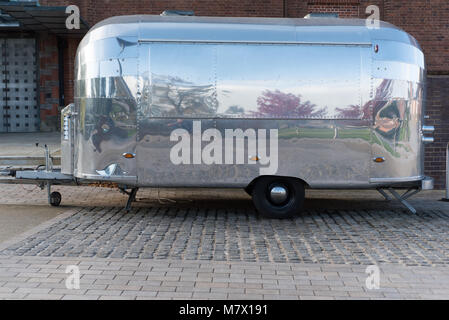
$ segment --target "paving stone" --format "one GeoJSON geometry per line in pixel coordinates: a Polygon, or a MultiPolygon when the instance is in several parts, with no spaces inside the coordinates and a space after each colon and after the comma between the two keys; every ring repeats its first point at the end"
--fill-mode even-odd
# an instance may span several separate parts
{"type": "Polygon", "coordinates": [[[49,288],[26,288],[22,287],[20,288],[16,288],[18,289],[13,292],[18,293],[35,294],[46,294],[50,292],[52,290],[49,288]]]}
{"type": "Polygon", "coordinates": [[[228,294],[228,299],[231,300],[259,300],[263,299],[263,294],[253,294],[255,293],[249,294],[240,294],[230,293],[232,294],[228,294]]]}
{"type": "Polygon", "coordinates": [[[11,293],[16,290],[15,286],[14,288],[8,287],[0,287],[0,293],[2,294],[7,293],[11,293]]]}
{"type": "Polygon", "coordinates": [[[65,296],[66,295],[85,295],[87,291],[87,289],[76,289],[58,288],[53,288],[50,292],[50,294],[61,294],[65,296]]]}
{"type": "Polygon", "coordinates": [[[127,296],[144,297],[156,297],[156,296],[158,292],[154,291],[140,291],[126,290],[122,292],[122,296],[127,296]]]}
{"type": "Polygon", "coordinates": [[[299,300],[299,295],[295,296],[291,295],[276,295],[264,294],[263,297],[264,300],[299,300]]]}
{"type": "Polygon", "coordinates": [[[89,289],[86,294],[89,295],[96,295],[101,296],[106,295],[117,296],[121,295],[122,291],[122,290],[106,290],[89,289]]]}
{"type": "Polygon", "coordinates": [[[99,300],[135,300],[137,296],[131,296],[133,295],[127,296],[118,296],[104,295],[106,296],[101,296],[100,295],[99,300]]]}
{"type": "Polygon", "coordinates": [[[17,287],[26,288],[35,288],[39,286],[39,283],[35,282],[31,282],[23,281],[22,282],[18,281],[13,281],[16,279],[11,279],[12,281],[7,282],[1,287],[8,288],[19,288],[17,287]]]}
{"type": "Polygon", "coordinates": [[[228,298],[228,294],[227,293],[223,293],[209,292],[208,293],[204,292],[194,292],[192,298],[195,299],[226,299],[228,298]]]}
{"type": "Polygon", "coordinates": [[[100,296],[96,295],[64,295],[62,299],[63,300],[98,300],[100,296]]]}
{"type": "Polygon", "coordinates": [[[62,299],[63,295],[53,294],[29,294],[23,299],[30,300],[58,300],[62,299]]]}
{"type": "Polygon", "coordinates": [[[192,292],[163,292],[161,291],[157,293],[157,297],[170,298],[177,298],[175,297],[186,299],[191,298],[193,294],[192,292]]]}
{"type": "Polygon", "coordinates": [[[5,300],[20,300],[25,298],[27,294],[25,293],[3,293],[0,295],[0,299],[5,300]]]}
{"type": "Polygon", "coordinates": [[[172,292],[176,291],[176,287],[165,287],[159,286],[161,287],[155,286],[143,286],[141,290],[143,291],[160,292],[172,292]]]}
{"type": "Polygon", "coordinates": [[[126,291],[133,290],[138,291],[143,287],[141,286],[123,285],[109,284],[106,289],[109,290],[119,290],[126,291]]]}

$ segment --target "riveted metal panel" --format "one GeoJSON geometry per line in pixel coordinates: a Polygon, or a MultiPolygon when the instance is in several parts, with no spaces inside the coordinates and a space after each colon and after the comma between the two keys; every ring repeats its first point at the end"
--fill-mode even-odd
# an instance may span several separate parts
{"type": "Polygon", "coordinates": [[[2,119],[0,127],[0,132],[34,132],[39,130],[39,110],[37,98],[36,67],[36,47],[35,39],[27,38],[19,39],[7,38],[1,40],[1,67],[2,65],[1,97],[0,114],[2,114],[2,119]]]}
{"type": "Polygon", "coordinates": [[[6,43],[4,39],[0,39],[0,69],[1,67],[0,76],[0,132],[7,132],[7,123],[8,109],[6,105],[7,92],[6,81],[6,74],[4,57],[6,53],[6,43]]]}

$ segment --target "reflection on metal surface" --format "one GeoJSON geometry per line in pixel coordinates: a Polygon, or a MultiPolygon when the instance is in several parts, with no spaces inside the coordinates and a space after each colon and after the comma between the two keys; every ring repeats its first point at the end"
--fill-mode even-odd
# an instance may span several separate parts
{"type": "Polygon", "coordinates": [[[96,172],[100,175],[104,177],[109,177],[115,175],[120,175],[122,170],[121,170],[119,165],[115,164],[111,164],[103,170],[97,170],[96,172]]]}
{"type": "Polygon", "coordinates": [[[282,204],[286,200],[288,196],[288,192],[287,191],[284,187],[280,186],[275,186],[270,189],[270,198],[273,203],[278,204],[282,204]]]}
{"type": "Polygon", "coordinates": [[[245,186],[258,175],[264,159],[260,154],[245,154],[246,159],[261,158],[255,163],[208,165],[201,163],[188,166],[171,164],[169,154],[174,142],[169,140],[171,132],[179,128],[193,135],[193,120],[200,120],[202,129],[216,129],[224,137],[227,129],[277,129],[279,136],[279,160],[277,175],[301,178],[312,187],[371,187],[387,183],[416,181],[423,178],[423,132],[430,132],[422,124],[424,104],[425,78],[424,56],[416,41],[406,33],[382,22],[379,29],[366,29],[364,20],[323,19],[267,19],[137,16],[112,18],[98,24],[85,37],[79,47],[76,60],[74,139],[74,171],[76,177],[95,180],[107,179],[99,173],[112,164],[121,168],[120,173],[114,172],[113,179],[132,186],[245,186]],[[376,157],[385,158],[385,163],[381,165],[371,160],[376,157]],[[136,153],[136,158],[124,159],[123,153],[136,153]],[[375,52],[374,45],[382,49],[375,52]]]}
{"type": "Polygon", "coordinates": [[[61,110],[62,127],[61,134],[61,171],[63,174],[72,175],[74,167],[74,129],[76,121],[75,120],[76,114],[74,113],[75,105],[72,103],[61,110]]]}
{"type": "Polygon", "coordinates": [[[434,138],[432,137],[422,137],[422,139],[423,143],[427,144],[428,143],[432,143],[434,142],[434,138]]]}
{"type": "Polygon", "coordinates": [[[331,118],[349,118],[360,119],[363,113],[342,113],[345,107],[361,106],[361,86],[368,87],[368,82],[361,83],[360,51],[368,49],[358,47],[294,46],[250,44],[241,45],[235,44],[214,45],[210,44],[148,43],[147,47],[149,52],[149,63],[151,90],[151,115],[157,117],[215,117],[316,119],[331,118]],[[299,65],[296,61],[303,61],[299,65]]]}
{"type": "Polygon", "coordinates": [[[424,177],[426,178],[422,180],[421,189],[424,190],[430,190],[434,189],[434,179],[430,177],[424,177]]]}
{"type": "MultiPolygon", "coordinates": [[[[342,120],[331,122],[327,120],[282,120],[260,119],[201,119],[201,126],[203,131],[212,128],[217,129],[222,137],[226,137],[226,130],[240,129],[244,131],[254,128],[278,129],[278,168],[277,175],[284,176],[298,176],[309,182],[315,187],[334,185],[366,186],[369,178],[370,132],[369,122],[358,120],[342,120]]],[[[253,165],[246,162],[240,164],[227,164],[224,160],[222,165],[207,165],[203,163],[192,165],[174,165],[170,159],[170,150],[178,141],[170,142],[170,135],[175,129],[180,128],[184,129],[190,137],[194,136],[193,119],[159,119],[143,120],[139,122],[139,136],[137,152],[138,166],[138,181],[140,185],[187,186],[201,185],[206,186],[233,186],[237,187],[245,185],[259,175],[260,169],[264,167],[262,160],[253,165]],[[149,160],[152,165],[145,165],[149,160]]],[[[255,155],[245,154],[245,160],[255,155]]],[[[201,146],[202,150],[208,142],[204,141],[201,146]]],[[[234,153],[230,158],[237,159],[234,153]]],[[[246,141],[243,148],[247,148],[246,141]]],[[[262,159],[263,155],[256,155],[262,159]]]]}

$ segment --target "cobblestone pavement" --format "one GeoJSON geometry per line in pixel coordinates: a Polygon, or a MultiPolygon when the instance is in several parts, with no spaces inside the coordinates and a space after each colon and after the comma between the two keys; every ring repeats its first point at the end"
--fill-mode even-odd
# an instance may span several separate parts
{"type": "Polygon", "coordinates": [[[284,262],[347,264],[398,263],[408,265],[449,265],[449,212],[433,210],[415,215],[398,211],[307,210],[298,218],[286,220],[271,220],[260,218],[253,210],[236,208],[224,209],[210,209],[166,207],[137,208],[127,213],[124,209],[113,207],[108,208],[96,207],[83,209],[2,251],[2,255],[33,255],[58,257],[143,258],[193,260],[284,262]]]}
{"type": "MultiPolygon", "coordinates": [[[[206,298],[239,299],[396,298],[400,299],[449,298],[449,244],[448,237],[449,205],[435,200],[444,193],[431,193],[418,197],[412,201],[418,210],[418,215],[411,215],[398,204],[381,201],[381,197],[371,192],[319,192],[311,193],[304,212],[295,219],[283,220],[262,219],[254,210],[248,196],[238,191],[208,190],[144,190],[138,194],[138,201],[131,212],[127,213],[122,209],[126,197],[108,189],[83,187],[59,187],[68,211],[10,241],[0,244],[0,298],[57,299],[81,298],[85,299],[206,298]],[[81,268],[81,290],[65,290],[65,267],[71,263],[81,268]],[[381,290],[368,290],[365,285],[366,265],[381,265],[381,290]]],[[[45,192],[30,186],[0,186],[0,204],[46,204],[45,192]]]]}
{"type": "MultiPolygon", "coordinates": [[[[237,201],[226,200],[215,203],[208,201],[202,204],[185,201],[196,197],[184,195],[183,199],[173,191],[163,191],[161,203],[154,200],[154,189],[140,194],[153,200],[147,203],[141,201],[138,206],[128,213],[121,207],[102,206],[82,208],[36,233],[0,251],[0,255],[49,256],[56,257],[143,258],[191,260],[324,263],[335,264],[356,264],[397,263],[407,265],[449,265],[449,209],[424,209],[413,215],[401,208],[376,208],[377,204],[365,204],[365,209],[331,209],[325,205],[321,208],[306,208],[297,218],[286,220],[272,220],[259,217],[244,194],[236,194],[237,201]]],[[[122,196],[111,190],[100,190],[109,198],[104,199],[114,206],[122,196]]],[[[233,197],[225,191],[220,197],[233,197]]],[[[95,191],[99,189],[87,188],[95,191]]]]}

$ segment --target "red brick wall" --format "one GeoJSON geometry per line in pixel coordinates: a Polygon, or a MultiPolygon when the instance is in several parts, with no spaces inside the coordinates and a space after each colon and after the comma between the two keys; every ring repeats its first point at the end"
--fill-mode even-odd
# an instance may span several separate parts
{"type": "Polygon", "coordinates": [[[372,3],[378,5],[381,11],[381,18],[402,28],[413,35],[422,46],[426,56],[430,73],[440,73],[449,71],[449,1],[445,0],[312,0],[220,0],[213,1],[209,0],[70,0],[40,0],[41,5],[48,5],[63,6],[72,4],[79,5],[82,16],[91,26],[104,19],[115,15],[136,14],[158,14],[167,9],[192,10],[198,15],[223,16],[239,16],[290,17],[302,17],[311,12],[337,12],[342,17],[366,17],[365,8],[372,3]]]}
{"type": "Polygon", "coordinates": [[[67,39],[66,45],[64,49],[64,100],[66,105],[74,101],[74,77],[75,79],[74,70],[74,64],[76,52],[78,46],[81,39],[67,39]]]}
{"type": "Polygon", "coordinates": [[[39,59],[39,94],[41,123],[40,126],[41,131],[52,131],[59,127],[58,122],[59,90],[59,80],[58,57],[58,53],[57,40],[56,36],[41,34],[38,37],[39,59]]]}
{"type": "Polygon", "coordinates": [[[434,0],[430,1],[418,0],[411,1],[399,0],[384,0],[384,6],[385,20],[392,23],[413,35],[418,41],[422,47],[426,57],[428,69],[431,74],[440,73],[449,74],[449,1],[445,0],[434,0]]]}
{"type": "Polygon", "coordinates": [[[449,76],[428,76],[427,103],[427,110],[426,114],[431,118],[425,120],[425,124],[435,126],[435,142],[426,146],[425,151],[425,173],[435,179],[435,185],[439,188],[443,188],[445,185],[445,176],[446,148],[449,141],[449,76]]]}
{"type": "Polygon", "coordinates": [[[119,15],[146,14],[159,14],[165,10],[193,10],[196,15],[223,16],[252,16],[281,17],[283,14],[283,0],[217,0],[215,1],[209,0],[109,0],[41,0],[40,5],[61,6],[72,4],[78,5],[80,9],[82,17],[92,26],[96,23],[108,17],[119,15]]]}
{"type": "Polygon", "coordinates": [[[344,18],[359,18],[360,1],[358,0],[310,0],[307,1],[308,5],[308,12],[338,13],[339,17],[344,18]]]}

